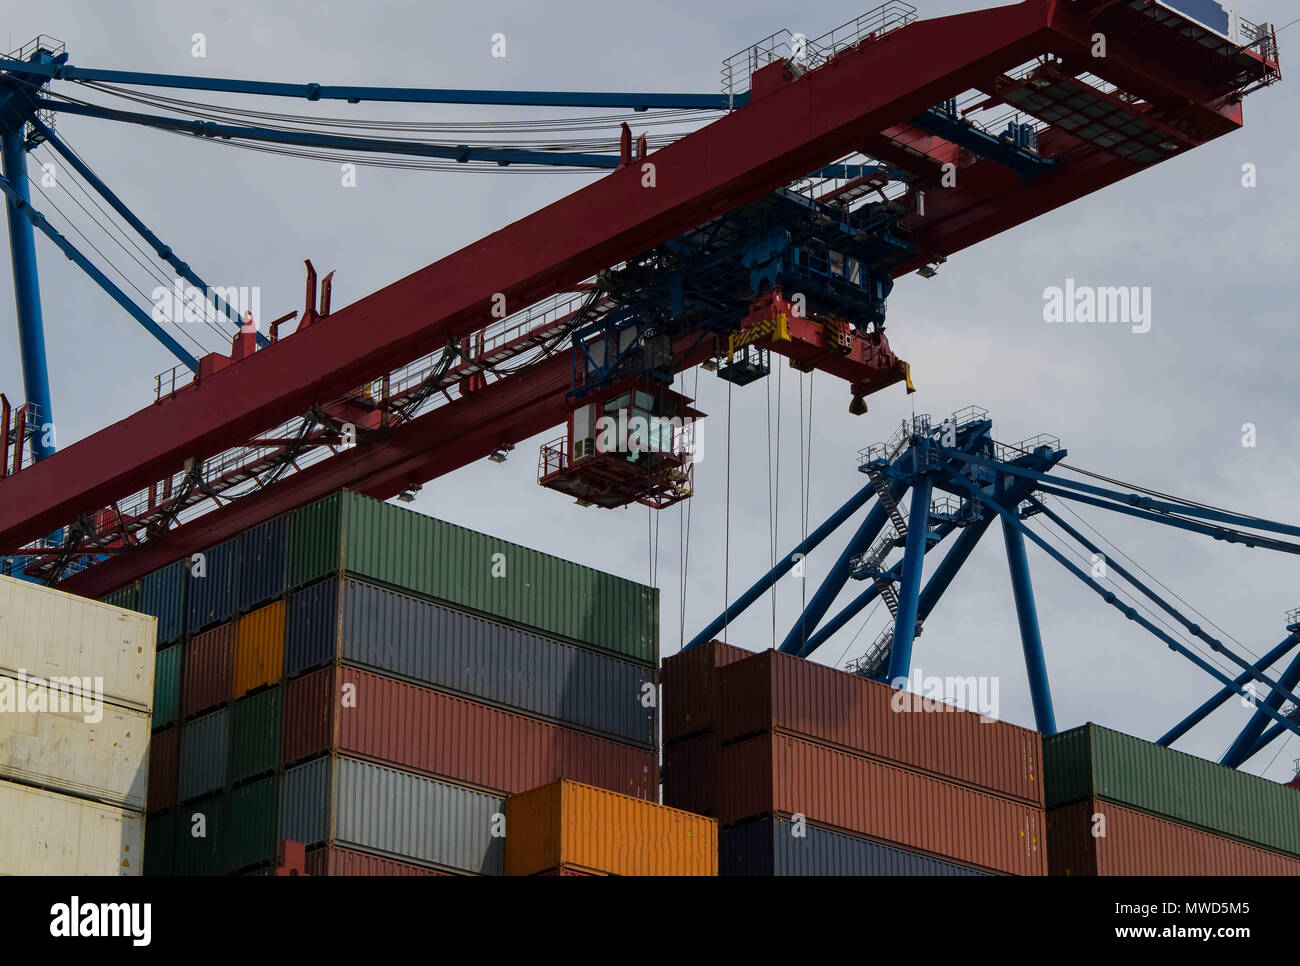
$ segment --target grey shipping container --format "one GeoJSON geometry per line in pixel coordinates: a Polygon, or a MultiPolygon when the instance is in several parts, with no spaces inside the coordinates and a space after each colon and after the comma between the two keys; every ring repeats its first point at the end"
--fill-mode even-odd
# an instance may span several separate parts
{"type": "Polygon", "coordinates": [[[331,578],[300,590],[289,598],[285,655],[286,678],[334,660],[377,670],[557,722],[648,747],[656,746],[656,707],[646,707],[647,696],[653,696],[658,672],[639,664],[449,609],[425,600],[347,578],[331,578]]]}
{"type": "Polygon", "coordinates": [[[504,799],[461,786],[346,757],[322,757],[285,771],[281,788],[279,838],[311,845],[328,842],[461,871],[492,875],[504,874],[504,837],[493,832],[503,831],[504,799]]]}
{"type": "Polygon", "coordinates": [[[186,561],[178,561],[142,578],[139,611],[158,618],[158,636],[157,645],[161,647],[178,639],[183,635],[185,627],[185,603],[186,561]]]}
{"type": "Polygon", "coordinates": [[[179,795],[180,801],[187,801],[223,788],[226,782],[229,743],[228,724],[228,709],[221,710],[195,719],[184,726],[181,737],[179,795]]]}
{"type": "Polygon", "coordinates": [[[239,562],[237,572],[236,608],[239,613],[244,613],[263,603],[279,597],[285,589],[289,520],[287,513],[250,529],[239,535],[239,562]]]}
{"type": "Polygon", "coordinates": [[[203,551],[202,569],[192,560],[187,569],[188,582],[187,595],[187,631],[193,633],[228,620],[235,612],[237,586],[236,579],[238,568],[238,536],[203,551]]]}
{"type": "Polygon", "coordinates": [[[881,843],[802,823],[798,825],[785,818],[766,817],[734,827],[721,833],[719,849],[719,876],[983,876],[989,873],[881,843]]]}

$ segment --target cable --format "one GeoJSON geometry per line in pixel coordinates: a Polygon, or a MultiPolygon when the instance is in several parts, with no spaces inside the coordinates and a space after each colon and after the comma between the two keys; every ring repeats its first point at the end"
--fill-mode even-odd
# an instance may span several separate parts
{"type": "Polygon", "coordinates": [[[859,629],[842,653],[840,657],[834,666],[838,667],[842,667],[844,659],[848,652],[869,623],[882,601],[878,598],[859,628],[859,629]]]}
{"type": "Polygon", "coordinates": [[[725,510],[724,535],[724,585],[723,608],[724,617],[723,634],[723,642],[727,643],[727,634],[729,623],[729,610],[730,510],[731,474],[732,395],[733,383],[727,379],[727,422],[726,455],[725,510]]]}

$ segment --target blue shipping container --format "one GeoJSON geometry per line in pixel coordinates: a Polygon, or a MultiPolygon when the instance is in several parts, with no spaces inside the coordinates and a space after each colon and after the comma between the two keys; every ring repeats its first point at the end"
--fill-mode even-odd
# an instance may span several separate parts
{"type": "Polygon", "coordinates": [[[229,748],[228,713],[226,708],[187,722],[182,729],[179,771],[179,800],[187,801],[223,788],[226,783],[229,748]]]}
{"type": "Polygon", "coordinates": [[[872,841],[802,823],[798,825],[786,819],[769,817],[743,824],[722,832],[719,847],[719,876],[982,876],[988,873],[872,841]]]}
{"type": "Polygon", "coordinates": [[[230,619],[234,615],[237,585],[236,578],[238,567],[238,537],[203,551],[203,567],[197,575],[197,563],[193,561],[188,569],[188,632],[192,634],[230,619]]]}
{"type": "Polygon", "coordinates": [[[329,578],[293,594],[288,602],[285,660],[286,679],[339,658],[345,663],[370,668],[497,705],[647,747],[656,746],[656,709],[653,704],[658,672],[644,666],[463,613],[421,599],[347,578],[329,578]]]}
{"type": "Polygon", "coordinates": [[[285,589],[289,515],[285,514],[244,532],[239,538],[239,559],[237,575],[237,611],[242,614],[266,602],[280,597],[285,589]]]}
{"type": "Polygon", "coordinates": [[[186,561],[178,561],[144,577],[141,582],[140,611],[158,619],[158,647],[162,646],[177,640],[183,635],[185,627],[185,605],[186,561]]]}
{"type": "Polygon", "coordinates": [[[1229,14],[1218,0],[1163,0],[1166,5],[1182,13],[1186,16],[1226,36],[1230,25],[1229,14]]]}

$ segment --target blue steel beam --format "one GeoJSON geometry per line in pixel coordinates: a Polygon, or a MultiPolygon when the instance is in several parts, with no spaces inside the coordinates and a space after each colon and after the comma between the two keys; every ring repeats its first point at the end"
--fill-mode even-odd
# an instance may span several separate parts
{"type": "MultiPolygon", "coordinates": [[[[1027,501],[1093,554],[1101,556],[1106,560],[1106,566],[1122,577],[1141,593],[1181,624],[1192,635],[1206,642],[1214,652],[1224,655],[1244,669],[1246,674],[1274,690],[1280,686],[1277,682],[1249,663],[1184,615],[1119,563],[1108,556],[1094,543],[1034,497],[1030,496],[1027,501]]],[[[1282,696],[1293,700],[1300,704],[1300,696],[1292,695],[1284,692],[1282,696]]]]}
{"type": "MultiPolygon", "coordinates": [[[[1280,678],[1279,685],[1261,703],[1257,703],[1255,711],[1236,739],[1220,760],[1221,764],[1234,768],[1240,767],[1253,752],[1267,725],[1267,717],[1278,715],[1269,713],[1280,709],[1284,696],[1288,697],[1296,706],[1300,708],[1300,701],[1286,692],[1300,682],[1300,654],[1296,654],[1280,678]]],[[[1292,730],[1300,734],[1300,727],[1293,724],[1292,730]]]]}
{"type": "Polygon", "coordinates": [[[862,488],[766,574],[756,582],[721,614],[681,649],[686,650],[699,646],[711,640],[726,626],[757,600],[783,576],[791,570],[796,563],[819,545],[874,496],[874,490],[868,485],[862,488]]]}
{"type": "Polygon", "coordinates": [[[1275,722],[1259,737],[1250,749],[1246,752],[1241,759],[1243,765],[1266,747],[1286,730],[1281,724],[1275,722]]]}
{"type": "MultiPolygon", "coordinates": [[[[190,282],[221,312],[238,327],[242,327],[243,322],[238,313],[218,294],[211,289],[188,265],[177,257],[172,249],[161,241],[81,159],[49,128],[37,118],[32,118],[29,122],[33,127],[62,157],[75,170],[103,197],[154,250],[157,255],[173,267],[181,277],[190,282]]],[[[270,344],[269,340],[260,330],[255,334],[258,345],[264,347],[270,344]]]]}
{"type": "Polygon", "coordinates": [[[1002,523],[1005,544],[1023,650],[1037,729],[1045,736],[1056,734],[1057,730],[1049,681],[1023,536],[1005,516],[1002,523]]]}
{"type": "Polygon", "coordinates": [[[91,105],[76,104],[43,98],[38,100],[39,108],[86,116],[127,122],[164,130],[180,131],[202,137],[222,139],[237,138],[273,143],[374,153],[396,154],[443,159],[460,162],[481,161],[502,165],[523,164],[614,169],[622,163],[619,156],[594,154],[475,148],[302,132],[279,131],[260,127],[224,124],[206,121],[193,121],[135,112],[119,111],[91,105]]]}
{"type": "Polygon", "coordinates": [[[90,81],[141,86],[299,98],[312,101],[341,100],[351,103],[372,102],[557,107],[646,110],[653,109],[693,110],[727,110],[731,106],[740,107],[748,102],[749,92],[737,95],[611,92],[554,92],[442,89],[323,85],[314,83],[294,84],[141,72],[79,68],[69,64],[37,64],[0,58],[0,70],[30,74],[52,79],[82,82],[90,81]]]}
{"type": "Polygon", "coordinates": [[[1008,140],[989,133],[958,117],[936,108],[912,118],[911,124],[927,133],[941,137],[977,155],[1002,165],[1014,171],[1022,180],[1027,182],[1054,169],[1055,162],[1008,140]]]}
{"type": "MultiPolygon", "coordinates": [[[[1021,533],[1029,538],[1067,570],[1092,589],[1107,603],[1114,607],[1128,618],[1143,627],[1170,647],[1226,686],[1232,687],[1232,681],[1219,669],[1188,649],[1185,645],[1145,618],[1132,607],[1119,602],[1117,596],[1086,574],[1082,570],[1006,509],[988,497],[977,487],[960,476],[951,475],[948,482],[965,489],[1006,520],[1010,519],[1021,533]]],[[[1273,709],[1265,707],[1265,713],[1295,733],[1300,734],[1300,723],[1290,721],[1273,709]]],[[[1235,692],[1245,695],[1243,690],[1234,687],[1235,692]]]]}
{"type": "Polygon", "coordinates": [[[85,272],[111,297],[172,353],[183,364],[193,372],[197,372],[199,362],[179,345],[177,341],[157,325],[149,315],[140,308],[62,235],[48,223],[44,216],[22,197],[7,178],[0,177],[0,189],[8,199],[11,207],[20,213],[33,225],[40,230],[72,261],[85,272]]]}
{"type": "MultiPolygon", "coordinates": [[[[1164,734],[1156,743],[1163,746],[1171,745],[1242,689],[1251,678],[1250,672],[1243,672],[1228,686],[1223,687],[1197,709],[1164,734]]],[[[1253,665],[1254,670],[1264,671],[1279,660],[1300,642],[1299,638],[1293,633],[1253,665]]]]}
{"type": "MultiPolygon", "coordinates": [[[[1043,473],[994,461],[964,452],[943,448],[942,455],[1046,484],[1051,484],[1071,490],[1103,497],[1124,505],[1107,507],[1122,512],[1132,512],[1132,507],[1155,512],[1144,517],[1171,525],[1179,525],[1188,522],[1160,516],[1159,513],[1172,513],[1206,519],[1233,526],[1246,527],[1300,537],[1300,527],[1214,509],[1168,502],[1137,494],[1112,490],[1068,479],[1048,476],[1043,473]]],[[[1039,486],[1034,488],[1069,498],[1080,499],[1076,494],[1047,486],[1039,486]]],[[[1222,531],[1201,531],[1231,542],[1244,542],[1239,538],[1232,539],[1222,531]]],[[[1293,547],[1294,552],[1300,552],[1300,547],[1293,547]]],[[[1094,501],[1092,505],[1104,505],[1094,501]]],[[[1283,543],[1282,547],[1292,547],[1283,543]]]]}
{"type": "Polygon", "coordinates": [[[928,473],[917,478],[913,484],[908,520],[908,531],[900,575],[898,608],[889,664],[888,680],[892,682],[908,678],[915,634],[924,558],[929,534],[930,501],[934,482],[928,473]]]}
{"type": "MultiPolygon", "coordinates": [[[[797,654],[805,647],[810,631],[815,630],[851,575],[851,559],[865,551],[877,537],[888,520],[888,513],[883,503],[877,501],[850,540],[779,648],[783,652],[797,654]]],[[[889,490],[896,502],[908,487],[901,482],[890,482],[889,490]]]]}
{"type": "MultiPolygon", "coordinates": [[[[38,272],[32,221],[24,216],[30,205],[23,127],[19,125],[0,134],[0,157],[6,189],[6,203],[15,299],[26,401],[39,409],[40,426],[30,442],[33,459],[39,461],[55,452],[53,436],[45,431],[44,426],[54,427],[54,420],[47,365],[38,272]]],[[[8,427],[0,427],[0,432],[8,433],[8,427]]],[[[21,448],[23,440],[17,440],[16,445],[21,448]]]]}

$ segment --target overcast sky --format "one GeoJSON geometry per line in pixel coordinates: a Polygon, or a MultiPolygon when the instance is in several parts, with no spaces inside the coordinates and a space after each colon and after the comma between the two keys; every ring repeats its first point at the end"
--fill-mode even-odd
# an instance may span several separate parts
{"type": "MultiPolygon", "coordinates": [[[[871,398],[868,416],[849,416],[847,386],[823,375],[813,381],[808,519],[814,527],[866,480],[855,470],[858,449],[888,436],[912,410],[941,415],[974,403],[991,410],[999,440],[1016,441],[1044,431],[1062,438],[1072,464],[1170,493],[1294,523],[1300,475],[1295,382],[1300,131],[1296,85],[1284,83],[1248,99],[1245,129],[954,256],[934,278],[903,277],[890,300],[888,333],[895,351],[911,362],[919,392],[907,398],[899,386],[871,398]],[[1150,286],[1152,327],[1045,325],[1042,292],[1071,278],[1088,285],[1150,286]],[[1258,188],[1241,187],[1245,163],[1257,165],[1258,188]],[[1257,446],[1242,447],[1244,423],[1256,426],[1257,446]]],[[[75,65],[295,82],[472,88],[716,91],[722,58],[782,26],[815,36],[863,11],[837,0],[798,9],[770,0],[744,4],[525,2],[437,3],[2,2],[11,49],[43,32],[64,40],[75,65]],[[491,37],[506,34],[507,57],[491,57],[491,37]],[[206,37],[206,58],[192,57],[192,35],[206,37]]],[[[301,308],[304,257],[335,276],[334,305],[347,304],[587,183],[593,174],[406,172],[362,167],[356,188],[342,188],[337,164],[265,155],[70,115],[58,130],[138,214],[214,285],[261,285],[264,318],[301,308]]],[[[689,591],[681,601],[681,511],[659,514],[657,583],[662,587],[662,652],[669,655],[722,609],[726,581],[733,596],[761,574],[770,555],[768,402],[777,378],[732,392],[730,534],[726,533],[726,384],[703,372],[698,381],[707,447],[691,509],[689,591]]],[[[1210,677],[1115,612],[1035,547],[1029,551],[1058,722],[1063,729],[1089,720],[1154,739],[1216,689],[1210,677]]],[[[163,349],[43,239],[37,241],[59,443],[64,446],[151,402],[154,375],[174,364],[163,349]]],[[[426,485],[415,505],[427,513],[639,580],[650,579],[650,511],[584,509],[536,486],[536,446],[557,431],[520,445],[504,465],[485,461],[426,485]]],[[[1081,508],[1081,515],[1252,655],[1283,639],[1283,611],[1300,605],[1294,557],[1242,548],[1081,508]]],[[[924,674],[1000,675],[1002,717],[1033,726],[1001,536],[995,526],[930,619],[913,655],[924,674]]],[[[787,551],[801,538],[799,373],[783,371],[778,551],[787,551]]],[[[193,95],[263,110],[401,119],[509,118],[539,114],[362,105],[354,107],[193,95]]],[[[1248,715],[1235,700],[1177,745],[1217,759],[1248,715]]],[[[856,619],[815,657],[830,664],[861,653],[885,624],[880,607],[868,623],[856,619]]],[[[727,631],[730,642],[758,650],[772,645],[772,610],[767,598],[727,631]]],[[[1286,781],[1300,742],[1274,743],[1249,769],[1286,781]]],[[[22,398],[13,322],[0,350],[0,390],[22,398]]],[[[803,587],[789,576],[778,587],[777,640],[794,621],[803,587]]],[[[1243,15],[1285,25],[1295,9],[1287,0],[1251,0],[1243,15]]],[[[808,561],[809,596],[849,533],[848,528],[808,561]]],[[[918,2],[923,17],[977,9],[973,0],[918,2]]],[[[0,271],[0,305],[12,306],[10,273],[0,271]]],[[[1284,66],[1299,26],[1280,36],[1284,66]]]]}

